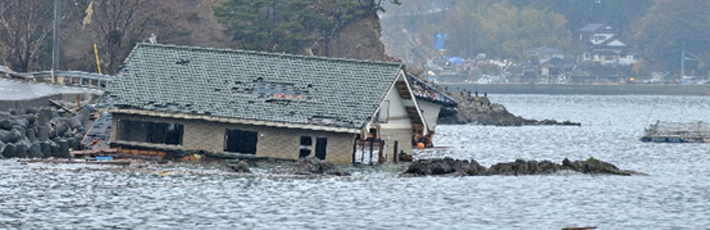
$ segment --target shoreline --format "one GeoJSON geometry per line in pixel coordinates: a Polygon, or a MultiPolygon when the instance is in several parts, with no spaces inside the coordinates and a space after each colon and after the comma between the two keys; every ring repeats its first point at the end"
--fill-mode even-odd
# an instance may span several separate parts
{"type": "Polygon", "coordinates": [[[448,91],[453,92],[464,89],[471,92],[494,94],[537,94],[560,95],[659,95],[682,96],[710,96],[710,85],[685,85],[663,84],[636,84],[614,85],[595,85],[551,84],[547,85],[527,84],[468,84],[440,83],[440,87],[448,88],[448,91]]]}

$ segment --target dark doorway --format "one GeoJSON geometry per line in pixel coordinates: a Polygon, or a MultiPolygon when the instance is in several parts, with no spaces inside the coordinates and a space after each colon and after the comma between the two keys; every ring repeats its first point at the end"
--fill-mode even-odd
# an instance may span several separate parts
{"type": "Polygon", "coordinates": [[[225,144],[224,151],[229,152],[241,153],[246,154],[256,154],[258,135],[257,137],[257,132],[240,130],[226,130],[225,135],[225,144]]]}
{"type": "Polygon", "coordinates": [[[326,158],[326,154],[327,138],[322,137],[318,137],[316,141],[316,147],[315,156],[320,159],[323,160],[326,158]]]}
{"type": "Polygon", "coordinates": [[[300,140],[299,157],[300,158],[304,158],[310,155],[311,154],[312,142],[312,138],[309,136],[301,136],[300,140]]]}

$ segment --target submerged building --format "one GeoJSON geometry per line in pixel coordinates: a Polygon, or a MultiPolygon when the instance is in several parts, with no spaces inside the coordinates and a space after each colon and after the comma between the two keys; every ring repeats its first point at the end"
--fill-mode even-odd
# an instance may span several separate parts
{"type": "Polygon", "coordinates": [[[375,149],[380,162],[389,159],[401,152],[411,153],[412,135],[425,136],[431,131],[424,117],[405,73],[403,64],[395,63],[339,59],[260,52],[151,44],[138,44],[125,60],[123,68],[106,92],[113,101],[111,147],[126,149],[148,149],[199,150],[240,154],[286,159],[293,159],[313,155],[321,159],[342,163],[356,162],[355,153],[375,149]]]}

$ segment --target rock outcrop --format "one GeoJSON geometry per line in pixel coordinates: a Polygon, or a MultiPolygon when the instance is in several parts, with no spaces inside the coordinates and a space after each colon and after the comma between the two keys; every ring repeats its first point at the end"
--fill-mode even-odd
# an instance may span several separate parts
{"type": "Polygon", "coordinates": [[[404,173],[404,175],[414,176],[437,175],[442,175],[451,174],[457,176],[467,176],[484,175],[487,169],[474,160],[469,161],[467,160],[461,160],[449,158],[437,159],[423,159],[411,163],[408,169],[404,173]]]}
{"type": "Polygon", "coordinates": [[[313,156],[308,156],[310,157],[300,158],[294,166],[293,173],[299,175],[326,175],[345,176],[349,176],[349,173],[344,172],[339,169],[335,164],[331,162],[323,161],[313,156]]]}
{"type": "Polygon", "coordinates": [[[518,158],[515,162],[499,163],[492,166],[486,171],[486,175],[512,175],[516,176],[521,175],[541,175],[554,173],[559,171],[563,168],[560,165],[547,160],[538,162],[533,160],[534,161],[526,161],[518,158]]]}
{"type": "Polygon", "coordinates": [[[614,165],[594,158],[590,158],[584,161],[576,161],[572,162],[566,158],[560,164],[549,161],[527,161],[520,159],[513,162],[501,163],[495,164],[488,168],[481,166],[474,160],[457,160],[450,158],[422,159],[411,163],[406,171],[401,174],[403,176],[420,176],[439,175],[462,176],[475,176],[508,175],[514,176],[525,175],[543,175],[550,174],[564,170],[569,170],[589,174],[598,174],[621,175],[627,176],[634,175],[646,175],[642,173],[626,170],[620,170],[614,165]]]}
{"type": "Polygon", "coordinates": [[[568,169],[575,171],[580,172],[587,174],[608,174],[629,176],[632,175],[643,175],[643,173],[636,172],[627,170],[621,170],[614,165],[591,157],[585,161],[576,161],[572,162],[566,158],[562,161],[562,167],[568,169]]]}
{"type": "Polygon", "coordinates": [[[476,93],[472,96],[469,92],[461,92],[449,94],[458,102],[457,110],[457,114],[445,117],[440,117],[438,124],[465,124],[469,123],[483,125],[509,126],[538,125],[553,125],[580,126],[580,123],[567,121],[560,122],[549,119],[542,120],[528,119],[510,113],[503,105],[496,103],[492,103],[485,95],[481,96],[476,93]]]}

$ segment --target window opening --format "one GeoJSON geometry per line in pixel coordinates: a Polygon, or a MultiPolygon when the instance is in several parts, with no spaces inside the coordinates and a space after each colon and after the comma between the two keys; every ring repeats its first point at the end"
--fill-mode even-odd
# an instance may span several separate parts
{"type": "Polygon", "coordinates": [[[301,136],[300,141],[299,154],[299,158],[304,158],[310,155],[311,153],[312,142],[312,138],[309,136],[301,136]]]}
{"type": "Polygon", "coordinates": [[[327,142],[327,138],[323,137],[319,137],[316,141],[316,149],[315,156],[320,159],[323,160],[325,160],[326,156],[327,142]]]}
{"type": "Polygon", "coordinates": [[[256,154],[257,146],[258,139],[257,132],[252,131],[238,130],[226,130],[225,135],[225,143],[224,152],[231,152],[247,154],[256,154]]]}

